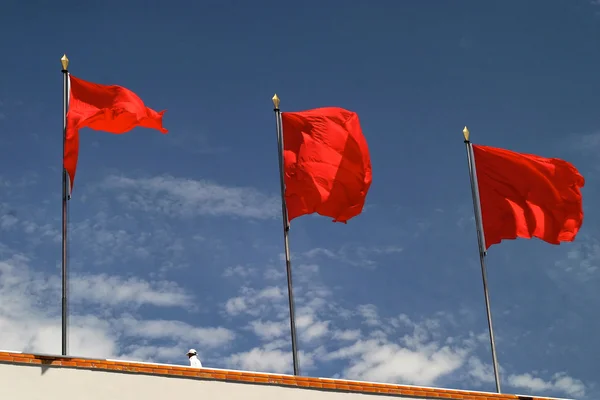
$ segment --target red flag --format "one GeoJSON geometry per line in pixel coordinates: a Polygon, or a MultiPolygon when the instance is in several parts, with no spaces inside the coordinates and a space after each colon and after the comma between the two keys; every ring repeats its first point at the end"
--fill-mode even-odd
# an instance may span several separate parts
{"type": "Polygon", "coordinates": [[[366,196],[372,181],[370,156],[366,140],[363,135],[357,114],[341,108],[329,107],[297,112],[282,112],[282,123],[284,143],[284,178],[286,187],[285,196],[290,221],[298,216],[314,213],[333,218],[335,222],[344,222],[361,213],[364,205],[366,196]]]}
{"type": "Polygon", "coordinates": [[[486,249],[506,239],[525,238],[535,237],[552,244],[574,240],[583,222],[582,197],[580,191],[586,181],[573,165],[563,160],[554,158],[545,158],[534,155],[518,153],[502,149],[484,146],[473,145],[475,163],[478,181],[483,226],[486,244],[486,249]]]}
{"type": "Polygon", "coordinates": [[[100,130],[116,134],[121,134],[129,131],[136,127],[145,127],[160,130],[163,134],[169,131],[162,126],[162,118],[165,111],[157,112],[145,106],[142,100],[133,92],[123,87],[114,85],[103,85],[85,81],[70,75],[70,90],[69,107],[67,115],[67,136],[65,145],[64,168],[68,171],[70,182],[71,191],[75,177],[79,148],[79,129],[86,127],[96,130],[100,130]]]}

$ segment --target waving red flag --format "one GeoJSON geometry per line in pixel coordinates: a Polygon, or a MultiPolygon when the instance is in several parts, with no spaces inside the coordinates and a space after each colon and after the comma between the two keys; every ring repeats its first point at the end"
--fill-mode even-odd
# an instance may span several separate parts
{"type": "Polygon", "coordinates": [[[573,165],[563,160],[554,158],[545,158],[534,155],[518,153],[502,149],[484,146],[473,145],[474,156],[480,197],[482,220],[486,244],[486,248],[505,239],[526,238],[535,237],[552,244],[574,240],[583,222],[582,197],[580,191],[586,181],[573,165]]]}
{"type": "Polygon", "coordinates": [[[65,146],[64,166],[69,175],[71,189],[72,189],[75,176],[79,149],[79,129],[86,127],[96,130],[100,130],[116,134],[121,134],[129,131],[136,127],[143,127],[156,129],[165,134],[169,131],[162,126],[162,118],[165,111],[157,112],[145,106],[144,102],[133,92],[123,87],[114,85],[104,85],[88,82],[70,75],[70,90],[69,107],[67,115],[67,136],[65,146]]]}
{"type": "Polygon", "coordinates": [[[284,178],[286,187],[285,196],[290,221],[298,216],[314,213],[333,218],[335,222],[344,222],[361,213],[365,202],[366,196],[372,181],[370,156],[366,140],[363,135],[357,114],[341,108],[329,107],[297,112],[282,112],[282,122],[284,145],[284,178]]]}

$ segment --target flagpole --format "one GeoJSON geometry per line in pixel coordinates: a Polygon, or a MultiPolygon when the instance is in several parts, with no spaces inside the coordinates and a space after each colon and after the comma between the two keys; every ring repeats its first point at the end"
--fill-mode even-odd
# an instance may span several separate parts
{"type": "Polygon", "coordinates": [[[63,150],[62,173],[62,355],[67,355],[67,330],[68,326],[67,321],[68,316],[67,303],[67,214],[68,180],[67,172],[64,166],[64,160],[66,143],[67,127],[67,118],[69,95],[69,86],[68,82],[69,78],[68,70],[69,60],[65,54],[61,59],[63,79],[63,150]]]}
{"type": "Polygon", "coordinates": [[[468,129],[465,125],[463,132],[467,155],[472,195],[474,210],[478,243],[483,286],[487,316],[494,373],[497,393],[501,393],[501,389],[499,371],[492,320],[491,310],[488,289],[486,268],[485,261],[486,253],[485,240],[481,212],[479,193],[477,181],[477,175],[474,160],[472,145],[470,141],[470,134],[468,129]]]}
{"type": "Polygon", "coordinates": [[[278,151],[280,179],[282,210],[283,230],[287,277],[289,306],[290,314],[290,323],[292,346],[292,351],[294,375],[299,375],[298,355],[295,319],[295,312],[292,281],[292,277],[291,262],[289,246],[289,224],[287,208],[285,197],[284,167],[283,150],[283,139],[281,113],[279,106],[281,101],[275,93],[272,99],[276,116],[278,151]]]}

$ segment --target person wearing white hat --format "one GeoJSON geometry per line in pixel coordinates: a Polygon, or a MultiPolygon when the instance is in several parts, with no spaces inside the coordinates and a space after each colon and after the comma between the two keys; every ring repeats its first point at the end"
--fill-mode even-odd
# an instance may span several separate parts
{"type": "Polygon", "coordinates": [[[202,368],[202,364],[200,360],[198,359],[197,355],[197,351],[194,349],[190,349],[187,353],[188,359],[189,357],[190,365],[191,367],[202,368]]]}

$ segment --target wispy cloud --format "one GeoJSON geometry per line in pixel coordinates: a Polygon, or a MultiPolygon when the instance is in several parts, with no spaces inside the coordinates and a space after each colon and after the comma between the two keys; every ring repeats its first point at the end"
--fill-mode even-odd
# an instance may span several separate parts
{"type": "Polygon", "coordinates": [[[284,298],[283,290],[279,287],[275,286],[270,286],[257,290],[247,287],[240,288],[240,296],[230,298],[224,305],[225,311],[230,315],[247,314],[257,316],[261,314],[264,310],[277,304],[281,305],[284,298]]]}
{"type": "MultiPolygon", "coordinates": [[[[393,382],[429,384],[461,367],[479,343],[471,336],[447,341],[443,340],[440,330],[441,322],[434,320],[415,322],[406,316],[390,319],[382,319],[374,305],[370,304],[359,305],[355,311],[346,310],[335,302],[332,291],[319,282],[319,267],[313,264],[298,264],[297,269],[300,285],[296,287],[297,307],[296,324],[304,356],[310,358],[311,363],[342,362],[341,376],[349,378],[393,382]],[[354,328],[345,328],[349,317],[354,328]]],[[[231,361],[240,365],[275,369],[280,372],[289,372],[289,362],[280,364],[280,358],[287,354],[278,349],[267,352],[264,346],[273,341],[280,342],[289,328],[289,323],[286,302],[281,299],[283,293],[270,287],[267,291],[278,292],[278,302],[263,296],[261,290],[245,288],[240,296],[229,300],[226,304],[243,304],[247,307],[236,307],[234,315],[246,315],[257,318],[249,321],[249,327],[264,344],[233,356],[231,361]],[[258,363],[262,355],[267,359],[273,355],[273,361],[258,363]]]]}
{"type": "Polygon", "coordinates": [[[230,330],[222,327],[195,327],[183,322],[174,320],[144,320],[142,321],[129,317],[118,320],[126,335],[146,339],[162,339],[166,337],[185,343],[196,343],[200,345],[204,348],[222,347],[232,341],[235,336],[230,330]]]}
{"type": "MultiPolygon", "coordinates": [[[[482,361],[481,354],[487,354],[488,336],[486,332],[474,332],[464,328],[453,314],[439,312],[427,317],[418,318],[404,314],[384,317],[374,304],[359,304],[353,309],[342,306],[336,298],[335,292],[321,282],[319,265],[297,263],[295,269],[296,323],[301,354],[301,367],[303,371],[325,366],[339,370],[335,377],[382,382],[423,385],[438,385],[442,382],[470,382],[469,388],[493,385],[494,379],[491,364],[482,361]]],[[[260,342],[249,349],[233,353],[227,360],[228,365],[258,371],[291,373],[291,359],[289,333],[289,311],[283,289],[265,286],[259,275],[251,282],[255,285],[241,288],[239,295],[228,300],[225,304],[233,321],[241,321],[243,330],[252,332],[260,342]],[[268,292],[276,296],[265,296],[268,292]]],[[[546,381],[544,386],[530,386],[533,394],[537,388],[547,393],[574,395],[584,393],[585,385],[576,379],[560,374],[546,381]]],[[[501,371],[509,379],[508,384],[513,388],[529,390],[525,380],[513,371],[501,371]]],[[[317,248],[307,258],[323,255],[330,258],[334,252],[317,248]]],[[[273,280],[286,279],[278,275],[273,280]]]]}
{"type": "Polygon", "coordinates": [[[124,218],[121,216],[110,215],[105,212],[98,212],[90,217],[81,221],[73,222],[70,227],[71,242],[92,251],[95,256],[95,263],[108,263],[125,254],[130,256],[145,257],[149,255],[147,250],[149,243],[150,235],[145,232],[133,232],[120,223],[124,218]],[[106,249],[112,249],[108,253],[106,249]]]}
{"type": "Polygon", "coordinates": [[[410,334],[403,337],[397,342],[392,342],[386,337],[381,337],[357,341],[351,345],[337,350],[328,355],[327,359],[343,359],[349,361],[350,366],[344,369],[343,374],[347,378],[371,381],[406,383],[428,385],[432,385],[441,377],[447,375],[461,367],[464,363],[466,357],[472,350],[467,343],[461,342],[455,345],[448,345],[433,341],[425,341],[410,334]],[[416,345],[411,344],[416,341],[416,345]]]}
{"type": "Polygon", "coordinates": [[[351,329],[347,330],[338,330],[333,333],[333,339],[349,341],[353,341],[359,339],[361,336],[361,331],[357,329],[351,329]]]}
{"type": "Polygon", "coordinates": [[[508,383],[515,388],[526,389],[532,393],[551,392],[556,392],[561,393],[578,398],[585,396],[586,390],[584,383],[577,379],[572,378],[565,373],[555,373],[549,380],[545,380],[528,373],[523,374],[508,376],[508,383]]]}
{"type": "Polygon", "coordinates": [[[102,187],[108,189],[118,191],[117,199],[128,207],[149,212],[157,212],[179,217],[191,217],[203,215],[218,216],[233,216],[237,217],[261,219],[273,218],[277,216],[278,201],[276,197],[264,194],[255,189],[247,187],[229,187],[210,182],[169,176],[135,179],[121,176],[111,176],[104,180],[102,187]]]}
{"type": "MultiPolygon", "coordinates": [[[[280,349],[276,349],[263,347],[264,348],[254,348],[248,351],[232,354],[226,361],[227,365],[234,368],[251,371],[268,371],[280,373],[291,373],[293,369],[289,361],[293,354],[289,351],[284,351],[280,349]]],[[[298,353],[299,361],[305,369],[312,367],[314,364],[312,355],[302,351],[298,353]]]]}
{"type": "Polygon", "coordinates": [[[582,234],[580,234],[577,242],[572,245],[567,253],[567,258],[556,262],[556,266],[560,268],[567,274],[583,283],[587,282],[594,277],[600,277],[600,241],[593,237],[582,234]]]}
{"type": "Polygon", "coordinates": [[[258,320],[250,321],[250,327],[254,333],[256,335],[260,338],[266,340],[270,340],[282,337],[289,331],[289,323],[286,324],[286,321],[264,321],[260,319],[258,320]]]}
{"type": "MultiPolygon", "coordinates": [[[[597,153],[600,148],[600,131],[591,131],[593,132],[570,134],[562,141],[562,147],[570,152],[570,157],[577,168],[590,168],[596,170],[600,169],[597,159],[597,153]],[[585,162],[588,160],[592,162],[585,162]]],[[[588,174],[584,176],[588,180],[596,178],[592,175],[588,174]]],[[[594,12],[598,15],[600,15],[600,9],[594,12]]]]}
{"type": "Polygon", "coordinates": [[[38,174],[34,172],[28,172],[23,174],[23,175],[16,179],[9,179],[5,177],[0,176],[0,187],[4,189],[3,194],[6,195],[6,190],[10,190],[12,195],[12,190],[17,189],[21,189],[35,185],[38,181],[38,174]]]}
{"type": "Polygon", "coordinates": [[[364,323],[370,326],[380,326],[381,322],[378,314],[377,309],[374,305],[370,304],[364,304],[357,307],[358,314],[363,318],[364,323]]]}
{"type": "Polygon", "coordinates": [[[322,258],[334,259],[353,266],[368,268],[373,268],[377,266],[378,262],[377,258],[382,256],[401,253],[403,248],[397,245],[387,245],[367,246],[348,244],[334,250],[323,248],[315,248],[298,255],[300,258],[315,259],[324,259],[322,258]]]}
{"type": "Polygon", "coordinates": [[[233,267],[227,267],[223,272],[223,276],[226,277],[231,277],[238,276],[236,277],[246,278],[256,273],[257,269],[255,268],[239,265],[237,265],[233,267]]]}
{"type": "Polygon", "coordinates": [[[137,307],[144,305],[151,305],[161,307],[191,307],[193,297],[187,293],[174,282],[164,281],[149,281],[134,277],[126,278],[104,274],[97,275],[76,275],[70,279],[70,283],[73,301],[92,302],[108,306],[121,305],[131,305],[137,307]]]}
{"type": "MultiPolygon", "coordinates": [[[[263,260],[228,257],[210,279],[223,279],[235,292],[210,292],[203,299],[176,283],[181,271],[170,268],[184,268],[198,253],[197,246],[211,246],[213,232],[180,231],[176,222],[187,216],[236,217],[261,220],[278,215],[277,199],[272,215],[266,206],[270,196],[246,197],[245,189],[169,177],[136,179],[113,176],[106,180],[86,204],[85,218],[71,223],[70,326],[70,354],[86,356],[185,363],[184,351],[196,346],[205,365],[271,372],[292,373],[289,313],[285,273],[278,259],[263,260]],[[217,298],[221,301],[213,313],[197,305],[217,298]],[[124,265],[153,266],[149,268],[120,272],[124,265]],[[112,203],[116,198],[125,208],[112,203]],[[194,323],[200,317],[208,323],[194,323]],[[100,274],[89,272],[101,268],[100,274]],[[232,189],[233,199],[227,197],[232,189]]],[[[465,323],[459,314],[437,312],[424,316],[422,310],[395,315],[378,303],[376,296],[365,301],[326,279],[333,267],[352,266],[373,269],[402,254],[403,248],[392,243],[372,245],[349,243],[339,246],[321,247],[293,255],[296,319],[302,372],[345,378],[395,383],[480,388],[493,387],[493,374],[488,358],[487,333],[465,323]]],[[[58,353],[60,340],[60,274],[41,269],[49,266],[45,251],[60,242],[57,219],[50,219],[40,211],[28,216],[19,204],[1,202],[0,207],[0,231],[6,233],[0,246],[0,328],[2,332],[2,347],[19,350],[58,353]],[[25,237],[22,251],[13,251],[4,238],[14,236],[25,237]],[[39,244],[51,244],[38,253],[31,250],[39,244]]],[[[518,371],[501,369],[507,388],[541,394],[581,397],[589,391],[587,383],[559,371],[518,371]]],[[[556,263],[547,273],[557,281],[576,280],[591,291],[598,274],[600,247],[591,236],[570,246],[567,258],[556,263]]]]}
{"type": "Polygon", "coordinates": [[[13,215],[9,214],[5,214],[5,215],[0,216],[0,229],[6,230],[10,228],[18,222],[18,219],[13,215]]]}
{"type": "MultiPolygon", "coordinates": [[[[191,343],[198,343],[206,353],[217,347],[221,349],[234,338],[234,333],[223,327],[197,327],[180,321],[166,320],[142,319],[130,313],[142,306],[189,308],[193,298],[173,282],[161,281],[148,281],[138,278],[126,278],[101,274],[97,275],[76,275],[70,281],[72,306],[83,305],[72,308],[69,323],[69,352],[76,355],[113,358],[132,358],[159,361],[168,361],[160,357],[175,353],[168,349],[178,348],[180,352],[191,343]],[[131,344],[127,338],[144,338],[143,343],[131,344]],[[103,312],[88,306],[97,304],[103,312]]],[[[15,350],[32,351],[47,353],[58,353],[61,335],[58,302],[53,300],[61,298],[59,278],[31,269],[29,257],[12,251],[4,246],[0,263],[0,325],[3,347],[15,350]]]]}

